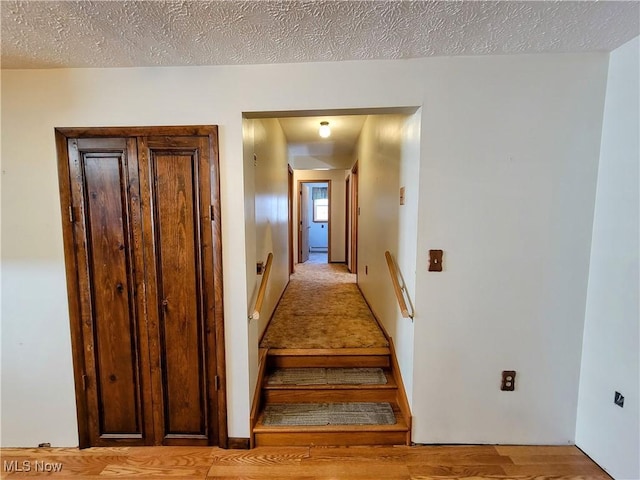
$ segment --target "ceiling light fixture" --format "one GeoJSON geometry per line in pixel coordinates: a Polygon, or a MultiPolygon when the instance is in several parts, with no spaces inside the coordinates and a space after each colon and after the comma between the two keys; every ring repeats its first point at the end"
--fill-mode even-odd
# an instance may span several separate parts
{"type": "Polygon", "coordinates": [[[320,124],[319,132],[319,136],[323,138],[327,138],[331,135],[331,131],[329,126],[329,122],[325,121],[321,121],[320,124]]]}

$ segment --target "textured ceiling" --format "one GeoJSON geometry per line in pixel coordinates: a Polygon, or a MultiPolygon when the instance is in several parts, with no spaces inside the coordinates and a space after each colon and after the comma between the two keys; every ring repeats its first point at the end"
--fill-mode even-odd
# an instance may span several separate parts
{"type": "Polygon", "coordinates": [[[639,4],[635,2],[548,1],[536,2],[430,1],[426,2],[348,1],[178,1],[0,1],[1,12],[2,68],[110,67],[249,64],[408,58],[437,56],[554,52],[610,51],[639,34],[639,4]]]}

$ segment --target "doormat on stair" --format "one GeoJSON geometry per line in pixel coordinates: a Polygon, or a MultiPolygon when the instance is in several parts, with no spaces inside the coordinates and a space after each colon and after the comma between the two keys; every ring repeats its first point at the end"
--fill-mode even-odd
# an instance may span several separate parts
{"type": "Polygon", "coordinates": [[[274,371],[268,378],[267,383],[271,385],[362,385],[387,384],[386,376],[381,368],[285,368],[274,371]]]}
{"type": "Polygon", "coordinates": [[[263,423],[266,426],[313,426],[336,425],[392,425],[396,423],[396,419],[390,404],[385,402],[381,403],[365,402],[356,402],[352,403],[313,403],[291,404],[272,404],[265,407],[263,423]]]}

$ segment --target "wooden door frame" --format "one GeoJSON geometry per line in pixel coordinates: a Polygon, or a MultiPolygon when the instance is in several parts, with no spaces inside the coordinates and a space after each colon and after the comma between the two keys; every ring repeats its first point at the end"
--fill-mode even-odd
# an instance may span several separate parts
{"type": "Polygon", "coordinates": [[[349,217],[350,199],[351,177],[348,175],[345,180],[345,242],[344,246],[345,258],[345,263],[349,268],[349,261],[348,263],[349,255],[349,237],[350,231],[349,229],[350,221],[349,217]]]}
{"type": "Polygon", "coordinates": [[[328,194],[328,208],[329,212],[327,226],[327,236],[328,242],[327,263],[331,263],[331,221],[332,217],[331,212],[332,203],[331,196],[331,179],[320,179],[316,180],[308,179],[298,180],[297,192],[298,192],[297,230],[298,234],[297,240],[298,250],[298,263],[301,263],[301,243],[300,239],[301,211],[302,184],[307,183],[326,183],[328,187],[327,196],[328,194]]]}
{"type": "Polygon", "coordinates": [[[294,200],[294,173],[292,167],[288,164],[288,234],[289,256],[289,275],[293,274],[294,272],[295,257],[293,237],[294,223],[294,206],[293,208],[294,200]]]}
{"type": "Polygon", "coordinates": [[[357,160],[351,171],[351,245],[349,259],[349,271],[357,275],[358,271],[357,257],[358,255],[358,216],[359,212],[358,199],[358,163],[357,160]]]}
{"type": "Polygon", "coordinates": [[[83,321],[79,299],[80,289],[78,273],[75,267],[77,263],[74,231],[72,226],[80,209],[73,205],[71,172],[69,167],[68,140],[74,138],[124,138],[158,136],[199,136],[208,137],[210,149],[211,205],[212,248],[214,284],[214,301],[216,307],[213,311],[213,322],[215,327],[216,363],[216,374],[218,378],[217,387],[217,445],[225,449],[228,445],[226,386],[226,373],[223,304],[221,225],[218,126],[162,126],[158,127],[112,127],[54,128],[57,156],[59,189],[63,228],[63,240],[71,337],[79,447],[84,448],[91,446],[88,425],[88,407],[85,389],[86,375],[86,367],[84,361],[85,340],[83,336],[83,321]]]}

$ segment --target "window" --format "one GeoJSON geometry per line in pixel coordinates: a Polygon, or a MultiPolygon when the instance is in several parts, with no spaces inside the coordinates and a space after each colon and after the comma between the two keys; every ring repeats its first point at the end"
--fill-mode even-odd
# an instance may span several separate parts
{"type": "Polygon", "coordinates": [[[328,198],[320,199],[313,200],[313,222],[328,222],[329,217],[328,202],[328,198]]]}

